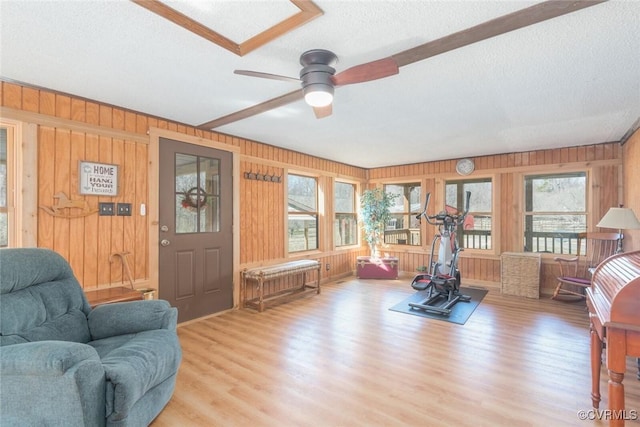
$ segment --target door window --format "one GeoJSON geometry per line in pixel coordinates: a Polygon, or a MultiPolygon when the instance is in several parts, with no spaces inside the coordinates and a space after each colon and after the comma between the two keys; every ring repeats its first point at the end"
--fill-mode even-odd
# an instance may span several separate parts
{"type": "Polygon", "coordinates": [[[220,228],[220,163],[218,159],[188,154],[176,153],[175,158],[175,229],[177,234],[219,232],[220,228]]]}

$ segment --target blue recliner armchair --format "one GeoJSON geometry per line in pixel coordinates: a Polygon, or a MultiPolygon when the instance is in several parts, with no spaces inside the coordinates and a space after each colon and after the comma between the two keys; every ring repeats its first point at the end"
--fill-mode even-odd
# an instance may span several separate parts
{"type": "Polygon", "coordinates": [[[157,416],[172,396],[182,353],[176,332],[177,310],[161,299],[101,305],[92,310],[68,263],[58,254],[46,248],[0,249],[0,426],[46,425],[51,426],[146,426],[157,416]]]}

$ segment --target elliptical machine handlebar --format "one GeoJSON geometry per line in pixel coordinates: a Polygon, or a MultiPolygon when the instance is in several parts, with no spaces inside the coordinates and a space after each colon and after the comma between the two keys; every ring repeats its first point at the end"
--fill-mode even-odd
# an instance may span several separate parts
{"type": "Polygon", "coordinates": [[[430,199],[430,193],[427,193],[424,208],[422,212],[415,216],[419,222],[423,216],[429,224],[437,226],[454,223],[456,226],[463,223],[467,214],[468,214],[471,194],[471,192],[467,190],[465,200],[465,207],[463,213],[455,215],[446,213],[446,210],[434,215],[430,216],[427,214],[427,210],[430,199]]]}

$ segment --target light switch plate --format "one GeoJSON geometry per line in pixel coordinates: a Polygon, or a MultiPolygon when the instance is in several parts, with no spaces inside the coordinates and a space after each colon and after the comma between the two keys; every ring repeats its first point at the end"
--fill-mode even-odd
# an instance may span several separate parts
{"type": "Polygon", "coordinates": [[[129,203],[118,203],[117,206],[117,215],[120,216],[131,216],[131,204],[129,203]]]}
{"type": "Polygon", "coordinates": [[[109,202],[100,202],[99,205],[99,215],[102,216],[111,216],[115,215],[114,204],[115,203],[109,202]]]}

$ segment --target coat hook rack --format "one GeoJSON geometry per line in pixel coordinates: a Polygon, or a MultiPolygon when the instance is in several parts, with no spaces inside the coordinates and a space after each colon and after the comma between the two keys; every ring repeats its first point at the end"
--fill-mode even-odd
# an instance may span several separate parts
{"type": "Polygon", "coordinates": [[[281,181],[281,176],[269,174],[263,174],[259,171],[256,173],[252,172],[254,171],[244,172],[244,177],[245,179],[261,181],[265,182],[269,182],[280,183],[281,181]]]}

